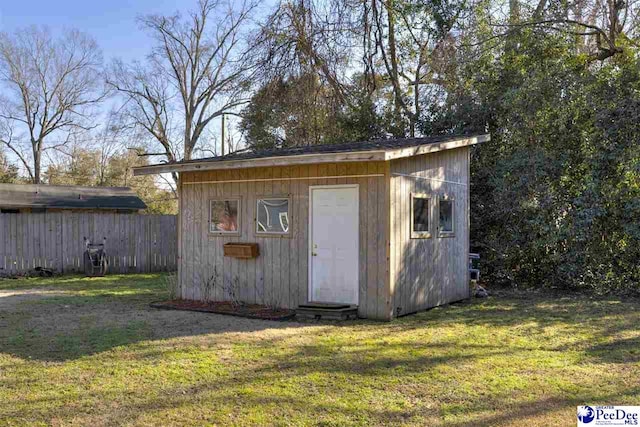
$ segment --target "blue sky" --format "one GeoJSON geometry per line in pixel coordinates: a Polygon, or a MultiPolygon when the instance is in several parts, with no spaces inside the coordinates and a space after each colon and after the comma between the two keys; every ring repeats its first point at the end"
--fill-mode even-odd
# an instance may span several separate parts
{"type": "Polygon", "coordinates": [[[32,25],[46,25],[55,32],[68,28],[76,28],[93,36],[103,50],[106,61],[119,57],[128,60],[147,55],[152,42],[139,27],[136,21],[136,16],[154,13],[161,14],[172,14],[179,10],[185,11],[193,8],[196,1],[174,0],[18,0],[18,1],[4,0],[0,3],[0,30],[9,32],[15,29],[32,25]]]}

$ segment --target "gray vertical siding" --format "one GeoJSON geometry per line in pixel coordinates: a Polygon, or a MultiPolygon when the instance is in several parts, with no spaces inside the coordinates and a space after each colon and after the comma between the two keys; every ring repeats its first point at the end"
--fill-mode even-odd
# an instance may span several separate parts
{"type": "Polygon", "coordinates": [[[363,317],[387,320],[397,314],[406,314],[468,297],[469,193],[469,149],[465,147],[436,153],[383,162],[333,163],[181,173],[181,243],[180,278],[183,298],[224,300],[230,298],[226,290],[234,288],[240,301],[294,308],[308,300],[308,255],[309,187],[315,185],[359,184],[360,253],[359,258],[359,314],[363,317]],[[284,237],[268,237],[255,234],[256,199],[262,196],[288,196],[291,201],[291,235],[284,237]],[[238,237],[209,234],[209,200],[223,197],[241,197],[241,233],[238,237]],[[431,194],[431,237],[427,239],[410,239],[410,197],[412,192],[431,194]],[[439,237],[437,230],[437,199],[444,194],[455,199],[455,237],[439,237]],[[259,244],[261,256],[250,260],[223,257],[223,245],[229,242],[250,242],[259,244]],[[428,179],[400,176],[411,175],[428,179]]]}
{"type": "Polygon", "coordinates": [[[385,189],[387,185],[385,162],[364,162],[360,163],[335,163],[181,173],[181,239],[180,280],[183,298],[223,300],[230,298],[225,289],[237,285],[238,300],[250,303],[271,304],[293,309],[308,300],[308,254],[309,185],[358,184],[360,201],[359,315],[369,318],[388,319],[390,315],[389,280],[386,231],[389,217],[385,189]],[[291,200],[291,235],[286,237],[268,237],[255,234],[256,199],[262,196],[288,196],[291,200]],[[209,234],[209,200],[218,197],[242,197],[241,236],[222,236],[209,234]],[[223,245],[229,242],[250,242],[260,244],[260,257],[248,260],[223,257],[223,245]],[[313,179],[298,179],[306,177],[318,177],[313,179]],[[382,175],[373,177],[365,175],[382,175]]]}
{"type": "Polygon", "coordinates": [[[394,297],[393,302],[394,310],[401,315],[406,314],[466,298],[469,294],[468,267],[469,233],[469,149],[467,147],[391,161],[390,191],[391,195],[390,246],[391,293],[394,297]],[[431,238],[423,239],[412,239],[410,235],[410,201],[411,193],[425,193],[431,195],[431,238]],[[454,237],[439,237],[437,229],[438,222],[437,197],[447,195],[455,200],[454,237]],[[400,175],[412,175],[428,179],[406,177],[400,175]]]}

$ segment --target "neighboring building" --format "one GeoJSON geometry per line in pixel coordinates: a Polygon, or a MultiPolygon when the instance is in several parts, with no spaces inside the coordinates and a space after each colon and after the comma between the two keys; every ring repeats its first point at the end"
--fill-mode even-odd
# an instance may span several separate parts
{"type": "Polygon", "coordinates": [[[179,243],[179,277],[181,297],[187,299],[236,300],[289,308],[313,302],[356,305],[359,316],[384,320],[469,297],[469,178],[470,146],[488,140],[490,135],[477,135],[385,140],[346,144],[309,146],[270,151],[244,151],[221,157],[134,168],[135,175],[175,172],[180,174],[179,243]],[[227,243],[241,243],[230,248],[227,243]]]}
{"type": "Polygon", "coordinates": [[[133,213],[146,208],[146,204],[128,187],[99,187],[65,186],[38,184],[0,184],[0,213],[19,213],[32,212],[30,213],[61,211],[88,211],[133,213]]]}

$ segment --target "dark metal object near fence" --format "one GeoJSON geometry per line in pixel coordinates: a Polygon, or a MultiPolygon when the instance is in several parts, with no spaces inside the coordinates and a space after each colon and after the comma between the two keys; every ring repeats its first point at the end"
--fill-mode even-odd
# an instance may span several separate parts
{"type": "Polygon", "coordinates": [[[84,238],[86,249],[84,256],[84,268],[85,274],[89,277],[101,277],[105,275],[107,271],[108,265],[106,250],[106,237],[103,238],[103,242],[99,244],[94,244],[86,237],[84,238]]]}

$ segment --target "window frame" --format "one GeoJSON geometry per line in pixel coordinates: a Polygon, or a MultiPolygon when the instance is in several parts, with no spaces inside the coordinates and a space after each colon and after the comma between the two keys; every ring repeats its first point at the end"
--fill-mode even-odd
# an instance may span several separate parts
{"type": "Polygon", "coordinates": [[[437,208],[437,229],[439,238],[444,238],[455,237],[456,228],[455,225],[455,215],[456,211],[455,204],[455,198],[451,197],[447,195],[441,195],[438,197],[437,208]],[[442,201],[446,201],[451,202],[451,219],[452,231],[445,231],[441,230],[440,225],[440,205],[442,201]]]}
{"type": "Polygon", "coordinates": [[[433,211],[431,202],[432,196],[428,194],[424,193],[413,193],[413,191],[410,195],[410,233],[411,239],[428,239],[432,237],[432,232],[431,234],[433,218],[432,211],[433,211]],[[428,231],[418,231],[414,230],[414,199],[416,198],[427,200],[428,212],[428,227],[428,231]]]}
{"type": "Polygon", "coordinates": [[[293,209],[292,208],[292,203],[293,203],[291,195],[265,195],[261,196],[256,196],[254,205],[255,209],[254,222],[254,232],[257,237],[271,237],[290,238],[292,235],[292,229],[293,225],[292,216],[293,209]],[[289,227],[286,232],[260,231],[258,229],[258,205],[259,201],[264,200],[282,200],[285,199],[288,201],[288,215],[289,227]]]}
{"type": "Polygon", "coordinates": [[[220,197],[209,199],[209,213],[208,215],[209,219],[208,234],[214,236],[240,236],[242,228],[242,197],[238,196],[232,197],[220,197]],[[229,231],[213,230],[212,205],[215,202],[222,202],[229,201],[238,201],[237,229],[236,231],[229,231]]]}

